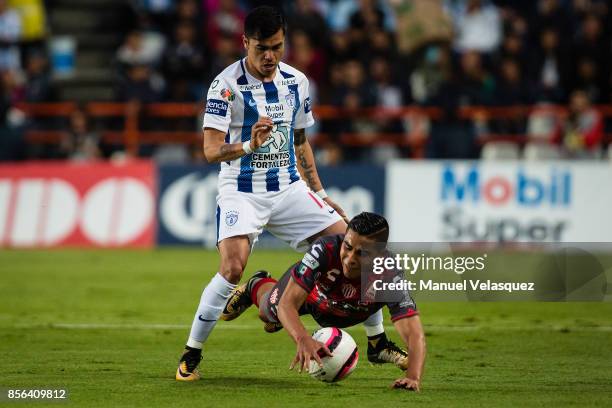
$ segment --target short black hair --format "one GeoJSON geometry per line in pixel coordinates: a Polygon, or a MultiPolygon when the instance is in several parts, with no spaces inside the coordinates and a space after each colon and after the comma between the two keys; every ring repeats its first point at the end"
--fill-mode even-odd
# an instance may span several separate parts
{"type": "Polygon", "coordinates": [[[381,215],[370,212],[362,212],[351,219],[346,229],[351,229],[360,235],[365,236],[377,242],[381,242],[385,243],[388,241],[389,233],[389,226],[387,220],[381,215]]]}
{"type": "Polygon", "coordinates": [[[270,37],[282,29],[284,34],[286,31],[286,21],[282,13],[279,9],[269,6],[261,6],[252,10],[246,17],[244,25],[244,33],[247,38],[253,38],[257,40],[263,40],[270,37]]]}

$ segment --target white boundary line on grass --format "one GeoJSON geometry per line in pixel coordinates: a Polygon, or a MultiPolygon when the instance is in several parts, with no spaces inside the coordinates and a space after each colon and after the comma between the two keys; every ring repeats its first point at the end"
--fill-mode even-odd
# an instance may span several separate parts
{"type": "MultiPolygon", "coordinates": [[[[49,324],[37,324],[15,325],[0,327],[0,329],[41,329],[48,328],[74,330],[188,330],[191,326],[183,324],[149,324],[145,323],[141,324],[121,323],[51,323],[49,324]]],[[[465,332],[485,330],[494,331],[555,331],[566,330],[580,332],[612,332],[612,326],[567,326],[563,325],[555,326],[498,326],[490,327],[482,325],[464,326],[425,325],[425,330],[435,332],[465,332]]],[[[263,324],[222,324],[216,326],[215,330],[263,330],[263,324]]],[[[305,326],[309,330],[314,330],[318,328],[317,326],[305,326]]],[[[392,329],[394,326],[384,326],[388,329],[392,329]]]]}

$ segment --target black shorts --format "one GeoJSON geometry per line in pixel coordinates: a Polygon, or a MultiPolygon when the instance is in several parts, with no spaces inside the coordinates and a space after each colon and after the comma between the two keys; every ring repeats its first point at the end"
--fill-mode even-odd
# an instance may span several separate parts
{"type": "MultiPolygon", "coordinates": [[[[283,275],[280,279],[267,294],[264,298],[262,305],[260,305],[260,311],[262,311],[268,321],[278,323],[280,322],[277,316],[277,308],[281,297],[290,279],[292,279],[292,272],[294,268],[300,264],[300,261],[290,267],[283,275]]],[[[306,308],[303,304],[299,311],[299,315],[309,314],[306,308]]]]}

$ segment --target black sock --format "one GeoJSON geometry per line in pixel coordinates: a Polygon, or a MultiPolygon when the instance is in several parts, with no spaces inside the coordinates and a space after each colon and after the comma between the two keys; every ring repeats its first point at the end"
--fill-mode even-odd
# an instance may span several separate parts
{"type": "Polygon", "coordinates": [[[185,348],[185,350],[192,351],[200,352],[200,354],[202,350],[200,349],[191,347],[186,345],[185,348]]]}
{"type": "Polygon", "coordinates": [[[253,289],[260,280],[269,277],[269,273],[265,271],[261,270],[256,273],[260,273],[262,272],[266,275],[253,278],[249,279],[248,283],[247,284],[247,291],[250,297],[253,289]]]}
{"type": "Polygon", "coordinates": [[[260,277],[256,277],[258,278],[251,279],[248,281],[247,286],[247,292],[250,298],[253,289],[260,280],[264,278],[260,277]]]}
{"type": "Polygon", "coordinates": [[[387,339],[386,334],[387,333],[383,332],[379,334],[374,336],[368,336],[368,347],[375,348],[380,344],[382,343],[382,344],[386,343],[387,339]]]}

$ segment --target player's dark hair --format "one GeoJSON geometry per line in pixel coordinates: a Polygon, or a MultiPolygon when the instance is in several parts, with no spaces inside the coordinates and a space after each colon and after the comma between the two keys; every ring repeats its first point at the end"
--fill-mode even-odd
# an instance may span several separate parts
{"type": "Polygon", "coordinates": [[[388,241],[389,233],[389,226],[387,220],[381,215],[369,212],[362,212],[351,219],[347,228],[352,230],[360,235],[365,236],[376,242],[382,242],[386,243],[388,241]]]}
{"type": "Polygon", "coordinates": [[[279,9],[269,6],[261,6],[252,10],[246,17],[244,25],[244,33],[247,38],[253,38],[257,40],[263,40],[272,36],[281,29],[286,33],[286,21],[283,15],[279,9]]]}

